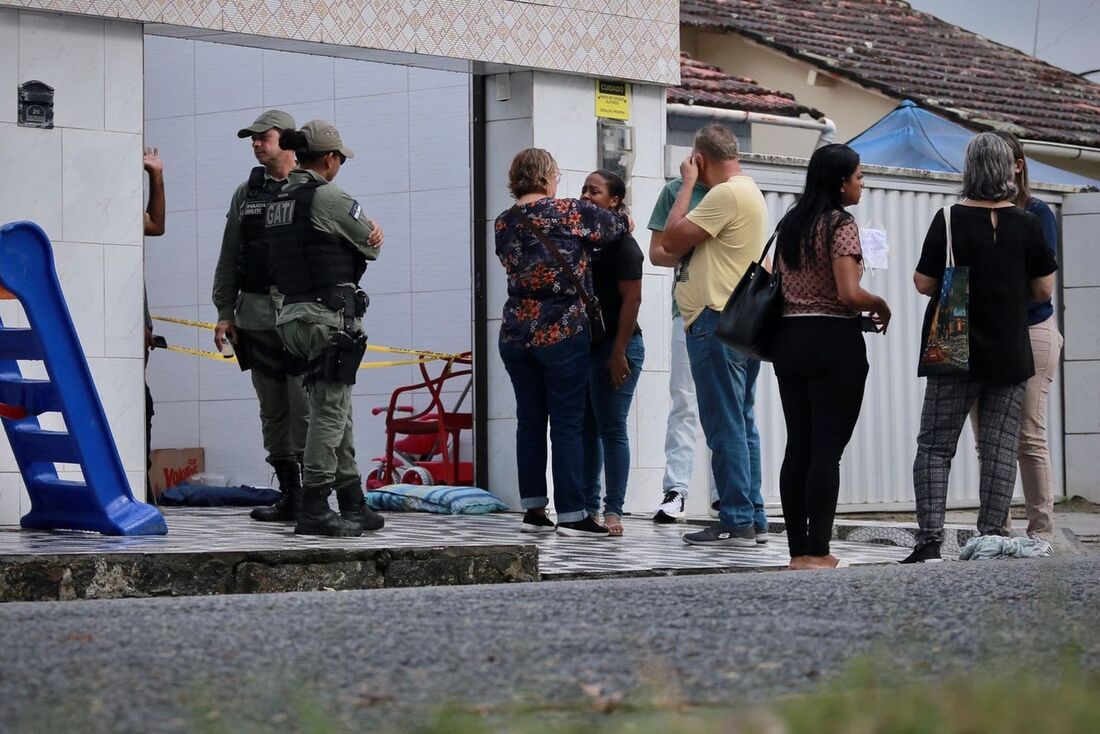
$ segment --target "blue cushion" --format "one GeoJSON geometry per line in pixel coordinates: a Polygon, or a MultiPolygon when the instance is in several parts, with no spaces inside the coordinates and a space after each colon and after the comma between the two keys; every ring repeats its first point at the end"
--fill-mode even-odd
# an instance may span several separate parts
{"type": "Polygon", "coordinates": [[[281,497],[281,493],[271,488],[259,488],[246,485],[238,486],[210,486],[185,483],[163,491],[159,498],[158,505],[169,506],[213,507],[223,506],[238,507],[271,505],[281,497]]]}
{"type": "Polygon", "coordinates": [[[443,514],[486,514],[491,512],[508,510],[507,506],[488,491],[476,487],[454,486],[426,486],[406,484],[396,484],[387,486],[368,492],[366,496],[368,505],[373,509],[380,511],[422,511],[443,514]]]}

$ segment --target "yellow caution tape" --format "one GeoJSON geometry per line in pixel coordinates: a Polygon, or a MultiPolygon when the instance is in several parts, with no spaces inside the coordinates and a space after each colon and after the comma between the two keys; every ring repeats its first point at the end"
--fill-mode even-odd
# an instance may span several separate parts
{"type": "Polygon", "coordinates": [[[206,329],[213,330],[216,328],[216,324],[208,322],[197,321],[173,317],[159,316],[152,316],[152,319],[159,321],[206,329]]]}
{"type": "MultiPolygon", "coordinates": [[[[363,363],[363,365],[396,366],[415,364],[437,360],[453,361],[462,358],[463,354],[442,353],[430,351],[368,344],[367,351],[398,354],[405,354],[418,357],[420,359],[388,362],[377,362],[363,363]]],[[[215,323],[163,316],[151,316],[154,320],[205,329],[213,331],[216,327],[215,323]]],[[[208,356],[224,361],[236,361],[232,358],[227,359],[214,352],[203,352],[203,350],[189,350],[183,347],[169,347],[171,350],[194,354],[198,356],[208,356]]]]}
{"type": "MultiPolygon", "coordinates": [[[[167,345],[166,350],[232,364],[237,362],[236,357],[226,357],[216,352],[173,345],[167,345]]],[[[424,363],[433,360],[423,359],[415,360],[400,360],[363,362],[359,365],[359,369],[383,368],[424,363]]]]}
{"type": "MultiPolygon", "coordinates": [[[[409,354],[420,359],[389,363],[390,362],[364,362],[364,364],[384,364],[388,366],[397,366],[403,364],[416,364],[438,360],[454,361],[462,358],[462,354],[450,354],[446,352],[434,352],[421,349],[407,349],[399,347],[384,347],[379,344],[367,344],[366,351],[371,352],[382,352],[388,354],[409,354]]],[[[170,316],[154,316],[153,319],[157,321],[164,321],[168,324],[178,324],[184,326],[192,326],[198,329],[208,329],[212,331],[219,326],[208,321],[198,321],[170,316]]],[[[205,352],[211,354],[221,360],[228,361],[216,352],[205,352]]],[[[178,350],[185,350],[183,346],[178,350]]]]}

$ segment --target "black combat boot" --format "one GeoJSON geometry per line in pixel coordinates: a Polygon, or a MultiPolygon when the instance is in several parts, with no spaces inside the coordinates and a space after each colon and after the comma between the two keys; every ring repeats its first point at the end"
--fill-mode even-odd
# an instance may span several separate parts
{"type": "Polygon", "coordinates": [[[302,503],[302,487],[299,463],[291,461],[277,462],[273,465],[279,482],[281,497],[271,506],[254,508],[250,514],[252,519],[264,522],[295,522],[298,518],[302,503]]]}
{"type": "Polygon", "coordinates": [[[336,487],[336,493],[341,515],[343,519],[359,523],[365,531],[373,531],[381,529],[384,525],[384,517],[367,506],[360,478],[336,487]]]}
{"type": "Polygon", "coordinates": [[[294,532],[301,535],[315,535],[335,537],[356,537],[362,535],[363,527],[359,522],[345,519],[330,508],[328,498],[332,490],[332,485],[304,487],[302,508],[294,532]]]}

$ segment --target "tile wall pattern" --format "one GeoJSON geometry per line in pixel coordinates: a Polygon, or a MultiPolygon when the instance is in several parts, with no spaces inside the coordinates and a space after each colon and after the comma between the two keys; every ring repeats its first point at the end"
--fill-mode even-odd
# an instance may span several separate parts
{"type": "MultiPolygon", "coordinates": [[[[139,24],[91,18],[0,9],[0,167],[14,175],[0,198],[0,223],[28,219],[41,225],[53,244],[57,275],[132,488],[139,497],[144,495],[144,430],[142,314],[142,32],[139,24]],[[29,79],[41,79],[56,88],[54,128],[47,130],[16,125],[16,87],[29,79]]],[[[15,522],[31,508],[7,440],[0,439],[0,523],[15,522]]],[[[0,302],[0,317],[7,326],[26,327],[26,317],[16,300],[0,302]]],[[[27,361],[20,365],[26,377],[46,377],[42,361],[27,361]]],[[[46,413],[39,419],[45,428],[64,430],[60,413],[46,413]]],[[[78,465],[58,464],[63,479],[82,480],[78,465]]]]}
{"type": "MultiPolygon", "coordinates": [[[[156,36],[145,36],[145,142],[160,148],[165,164],[167,222],[165,236],[146,240],[146,277],[152,314],[215,322],[211,288],[230,196],[256,163],[248,142],[235,135],[265,109],[276,107],[291,113],[299,124],[318,117],[333,121],[356,156],[342,168],[335,183],[355,198],[386,233],[380,258],[370,265],[361,283],[372,299],[364,323],[372,344],[460,353],[471,348],[469,141],[469,74],[156,36]]],[[[204,447],[207,471],[237,482],[267,485],[272,473],[264,461],[257,402],[249,377],[233,364],[156,351],[150,359],[148,373],[156,407],[152,438],[153,448],[204,447]]],[[[362,472],[368,471],[385,446],[383,417],[371,415],[371,408],[387,404],[393,388],[413,383],[420,372],[405,366],[361,371],[353,392],[356,448],[362,472]]],[[[157,321],[155,330],[174,345],[212,349],[210,332],[157,321]]],[[[447,399],[453,405],[462,384],[447,399]]],[[[388,356],[368,353],[369,362],[388,356]]]]}
{"type": "Polygon", "coordinates": [[[661,84],[677,84],[679,76],[679,3],[673,0],[549,0],[538,4],[513,0],[379,0],[364,3],[353,0],[316,0],[306,3],[290,0],[0,0],[0,5],[122,19],[276,38],[412,53],[567,72],[609,76],[661,84]]]}

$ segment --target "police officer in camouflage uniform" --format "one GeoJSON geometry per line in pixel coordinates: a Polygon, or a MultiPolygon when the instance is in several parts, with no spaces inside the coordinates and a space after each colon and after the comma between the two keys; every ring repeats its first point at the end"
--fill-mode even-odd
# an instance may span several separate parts
{"type": "Polygon", "coordinates": [[[253,152],[260,165],[252,170],[248,180],[237,188],[231,200],[213,284],[213,302],[219,311],[214,343],[221,350],[225,339],[232,340],[241,370],[249,371],[259,402],[262,431],[268,462],[275,470],[282,494],[276,505],[253,509],[251,518],[261,521],[296,521],[301,504],[301,467],[308,421],[308,404],[301,378],[287,374],[288,356],[275,329],[276,312],[270,291],[270,274],[264,215],[267,205],[284,184],[295,162],[293,152],[281,149],[278,144],[280,132],[294,129],[295,122],[289,114],[278,109],[265,112],[251,125],[238,131],[238,138],[251,138],[253,152]]]}
{"type": "Polygon", "coordinates": [[[288,351],[302,361],[309,404],[309,425],[305,444],[303,505],[294,533],[307,535],[354,536],[383,527],[383,518],[365,506],[362,481],[355,461],[352,420],[352,387],[367,344],[361,321],[369,300],[357,285],[369,262],[377,258],[383,234],[349,195],[330,183],[345,162],[355,154],[344,145],[336,128],[324,120],[312,120],[297,131],[283,131],[279,145],[295,152],[300,167],[292,171],[285,186],[266,207],[265,220],[272,278],[282,300],[276,327],[288,351]],[[331,511],[327,498],[335,488],[340,514],[331,511]]]}

